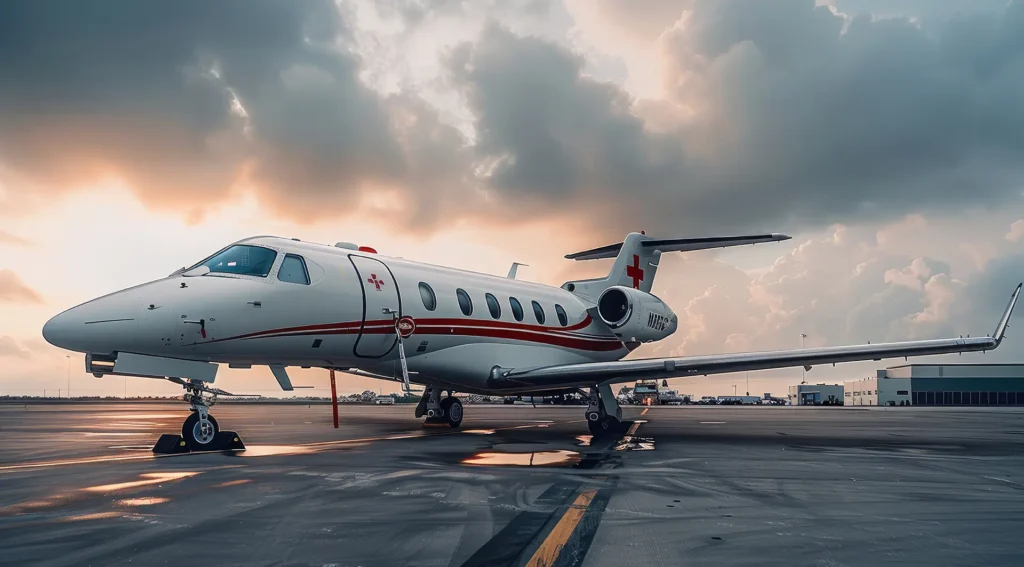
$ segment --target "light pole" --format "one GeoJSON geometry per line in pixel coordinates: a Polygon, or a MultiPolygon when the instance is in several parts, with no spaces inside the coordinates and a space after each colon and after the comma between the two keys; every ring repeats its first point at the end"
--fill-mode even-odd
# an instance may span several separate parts
{"type": "Polygon", "coordinates": [[[68,398],[70,399],[70,384],[71,380],[70,375],[70,355],[64,355],[67,359],[68,367],[67,375],[68,381],[68,386],[67,390],[68,394],[68,398]]]}
{"type": "MultiPolygon", "coordinates": [[[[805,376],[806,372],[806,366],[802,366],[802,379],[801,384],[806,384],[805,376]]],[[[804,349],[804,340],[807,336],[806,334],[802,333],[800,333],[801,341],[801,349],[804,349]]]]}

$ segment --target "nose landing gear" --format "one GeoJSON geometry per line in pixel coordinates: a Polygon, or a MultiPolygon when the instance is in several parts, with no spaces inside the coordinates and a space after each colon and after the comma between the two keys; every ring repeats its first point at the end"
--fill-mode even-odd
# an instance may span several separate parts
{"type": "Polygon", "coordinates": [[[244,450],[244,446],[236,432],[222,431],[217,420],[209,412],[209,408],[215,404],[218,395],[232,395],[222,390],[208,387],[203,382],[194,380],[176,380],[187,391],[182,398],[189,403],[191,412],[182,424],[180,437],[176,435],[164,434],[153,448],[153,453],[175,453],[201,451],[244,450]]]}
{"type": "Polygon", "coordinates": [[[191,451],[206,450],[215,439],[217,434],[220,430],[219,425],[215,418],[209,414],[209,408],[216,403],[217,394],[223,391],[205,388],[202,383],[190,380],[183,385],[186,390],[184,400],[190,403],[191,413],[182,425],[181,436],[191,451]],[[210,393],[209,397],[204,397],[203,393],[210,393]]]}

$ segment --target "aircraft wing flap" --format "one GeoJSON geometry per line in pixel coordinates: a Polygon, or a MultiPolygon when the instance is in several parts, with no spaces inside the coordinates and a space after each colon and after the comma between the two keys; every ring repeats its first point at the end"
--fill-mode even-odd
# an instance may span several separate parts
{"type": "Polygon", "coordinates": [[[1018,285],[998,325],[994,336],[943,339],[789,350],[668,358],[659,358],[575,364],[523,369],[509,369],[497,368],[492,372],[491,385],[498,389],[517,390],[592,386],[596,384],[626,382],[644,379],[672,378],[790,367],[810,366],[848,362],[930,355],[994,350],[1001,342],[1011,314],[1022,287],[1018,285]]]}

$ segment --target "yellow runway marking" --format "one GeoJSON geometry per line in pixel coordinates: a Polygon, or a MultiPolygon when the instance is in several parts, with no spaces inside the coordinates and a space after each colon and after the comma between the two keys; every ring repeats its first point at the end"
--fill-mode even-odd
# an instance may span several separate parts
{"type": "Polygon", "coordinates": [[[527,564],[527,567],[544,567],[553,565],[573,532],[596,495],[596,490],[589,490],[580,493],[567,511],[558,522],[527,564]]]}

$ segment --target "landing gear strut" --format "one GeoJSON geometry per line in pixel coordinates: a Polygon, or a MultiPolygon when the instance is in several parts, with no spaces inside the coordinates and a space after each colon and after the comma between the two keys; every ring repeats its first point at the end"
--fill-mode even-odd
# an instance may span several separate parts
{"type": "Polygon", "coordinates": [[[209,412],[209,408],[216,403],[217,391],[208,389],[198,382],[190,380],[182,384],[186,391],[183,399],[190,403],[191,413],[182,425],[181,436],[191,451],[208,450],[220,430],[218,422],[209,412]]]}
{"type": "Polygon", "coordinates": [[[599,436],[617,433],[621,427],[621,417],[622,413],[609,385],[605,384],[591,388],[588,396],[589,402],[585,415],[591,432],[594,436],[599,436]]]}
{"type": "Polygon", "coordinates": [[[425,424],[447,424],[453,428],[459,428],[463,419],[463,410],[462,403],[449,390],[445,398],[441,398],[442,390],[435,386],[427,386],[415,412],[415,417],[427,416],[425,424]]]}
{"type": "Polygon", "coordinates": [[[193,451],[211,451],[244,450],[245,446],[236,432],[222,431],[216,419],[209,413],[209,409],[216,401],[218,395],[234,395],[219,389],[210,387],[202,381],[178,378],[174,378],[170,381],[180,384],[187,391],[182,398],[190,404],[191,412],[182,425],[181,436],[163,433],[152,449],[154,453],[163,454],[187,453],[193,451]]]}

